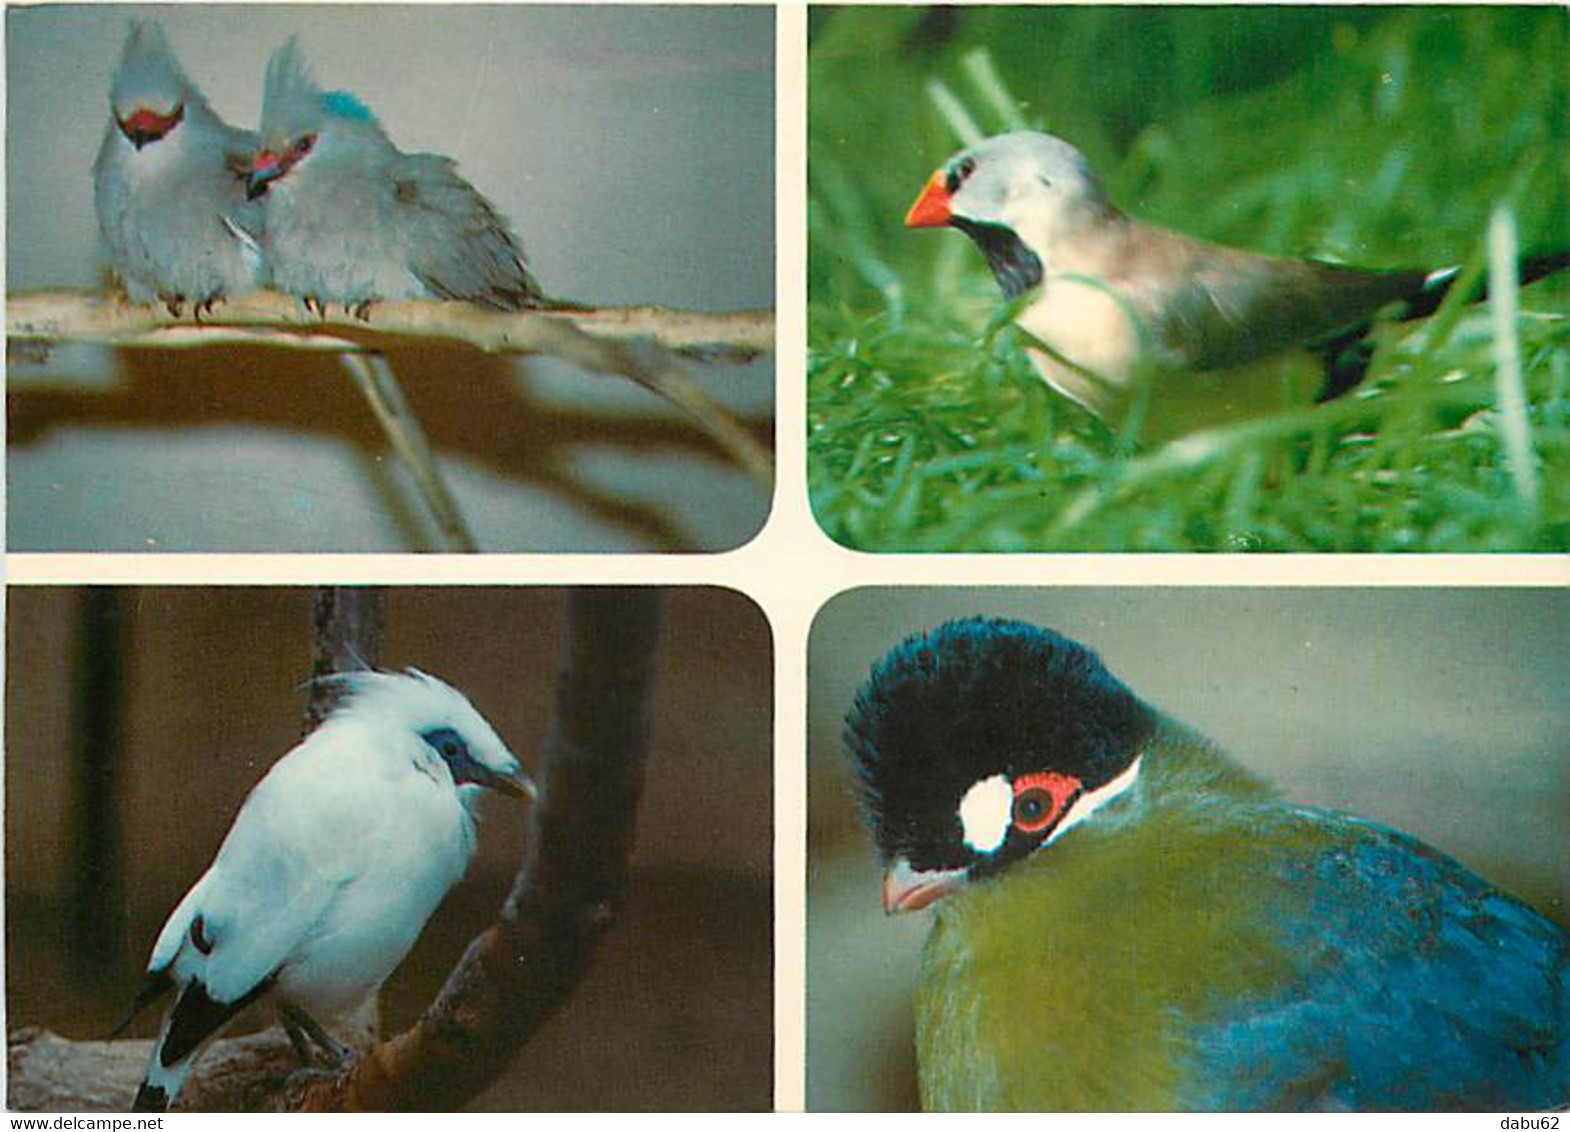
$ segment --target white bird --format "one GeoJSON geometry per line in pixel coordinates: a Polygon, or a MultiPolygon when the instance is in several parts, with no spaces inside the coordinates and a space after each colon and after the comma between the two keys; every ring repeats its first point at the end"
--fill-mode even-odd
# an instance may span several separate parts
{"type": "MultiPolygon", "coordinates": [[[[1383,309],[1402,321],[1432,314],[1460,273],[1456,270],[1380,270],[1270,257],[1212,244],[1135,220],[1114,207],[1081,151],[1057,137],[1032,131],[991,137],[957,154],[933,174],[906,217],[907,227],[955,227],[977,243],[1006,298],[1023,301],[1015,323],[1028,334],[1030,357],[1047,383],[1115,429],[1142,406],[1142,439],[1153,440],[1340,395],[1363,379],[1370,359],[1374,316],[1383,309]]],[[[1570,256],[1559,250],[1523,260],[1518,270],[1523,284],[1564,268],[1570,256]]]]}
{"type": "Polygon", "coordinates": [[[487,199],[457,173],[453,160],[434,154],[405,154],[394,146],[368,108],[347,91],[322,91],[310,76],[298,44],[292,40],[273,54],[267,69],[261,127],[262,150],[254,157],[249,178],[249,194],[264,198],[265,248],[277,286],[306,304],[342,303],[363,317],[376,300],[430,297],[466,300],[489,308],[506,310],[547,305],[506,222],[487,199]]]}
{"type": "Polygon", "coordinates": [[[188,300],[198,316],[218,300],[263,286],[266,274],[259,242],[261,212],[246,196],[245,168],[256,142],[253,134],[226,125],[183,71],[158,25],[137,23],[128,36],[110,89],[111,118],[94,165],[95,204],[100,226],[114,268],[134,302],[161,300],[177,318],[188,300]]]}
{"type": "Polygon", "coordinates": [[[475,806],[484,789],[533,798],[536,789],[495,731],[459,691],[412,667],[404,674],[357,672],[332,677],[348,695],[320,726],[274,765],[250,793],[208,870],[175,908],[157,938],[141,985],[125,1021],[169,990],[176,990],[135,1101],[137,1111],[162,1111],[174,1100],[198,1057],[242,1008],[269,991],[273,994],[286,1030],[302,1060],[310,1059],[306,1034],[338,1061],[347,1055],[317,1020],[341,1015],[365,1001],[400,963],[447,892],[463,876],[475,847],[475,806]]]}

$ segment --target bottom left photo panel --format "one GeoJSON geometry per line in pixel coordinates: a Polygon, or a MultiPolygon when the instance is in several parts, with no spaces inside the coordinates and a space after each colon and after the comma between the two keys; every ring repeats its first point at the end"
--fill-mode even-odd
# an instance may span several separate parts
{"type": "Polygon", "coordinates": [[[773,1108],[773,653],[768,620],[745,596],[722,588],[458,586],[12,586],[7,589],[5,723],[6,1104],[11,1111],[766,1110],[773,1108]]]}

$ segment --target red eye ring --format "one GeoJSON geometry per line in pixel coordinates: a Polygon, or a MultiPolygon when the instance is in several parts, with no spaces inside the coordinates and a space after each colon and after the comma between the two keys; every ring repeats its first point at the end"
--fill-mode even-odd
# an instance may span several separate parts
{"type": "Polygon", "coordinates": [[[1081,792],[1082,784],[1077,778],[1055,772],[1042,772],[1023,776],[1012,783],[1014,799],[1010,818],[1015,828],[1026,834],[1042,833],[1054,827],[1081,792]]]}

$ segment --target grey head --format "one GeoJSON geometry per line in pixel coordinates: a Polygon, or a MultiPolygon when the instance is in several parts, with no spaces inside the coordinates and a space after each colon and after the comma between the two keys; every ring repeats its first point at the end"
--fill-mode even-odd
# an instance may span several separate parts
{"type": "Polygon", "coordinates": [[[297,39],[292,38],[272,55],[266,71],[260,132],[262,151],[257,157],[250,190],[253,196],[266,191],[268,183],[288,176],[297,165],[309,158],[313,164],[328,165],[346,159],[389,158],[397,154],[374,115],[359,99],[345,91],[324,91],[314,80],[297,39]]]}
{"type": "Polygon", "coordinates": [[[934,173],[905,219],[908,227],[951,226],[967,234],[983,252],[1004,294],[1013,299],[1041,283],[1055,248],[1091,232],[1118,215],[1083,155],[1075,147],[1057,137],[1037,132],[1016,132],[991,137],[958,153],[934,173]]]}
{"type": "Polygon", "coordinates": [[[158,24],[135,22],[123,47],[110,92],[111,110],[120,129],[138,149],[169,134],[188,118],[211,120],[214,116],[205,99],[182,69],[158,24]]]}
{"type": "Polygon", "coordinates": [[[1009,224],[1024,210],[1063,215],[1084,214],[1104,216],[1111,208],[1099,180],[1081,151],[1058,137],[1038,132],[1013,132],[989,138],[953,156],[943,169],[954,216],[977,223],[1009,224]]]}

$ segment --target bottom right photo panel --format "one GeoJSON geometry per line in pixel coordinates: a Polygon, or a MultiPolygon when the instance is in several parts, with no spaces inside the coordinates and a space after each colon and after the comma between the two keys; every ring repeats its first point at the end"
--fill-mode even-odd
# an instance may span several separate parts
{"type": "Polygon", "coordinates": [[[1516,1111],[1560,1104],[1570,1058],[1561,1020],[1570,991],[1570,704],[1570,605],[1559,588],[913,587],[848,590],[820,610],[810,639],[806,1103],[809,1110],[1260,1111],[1516,1111]]]}

